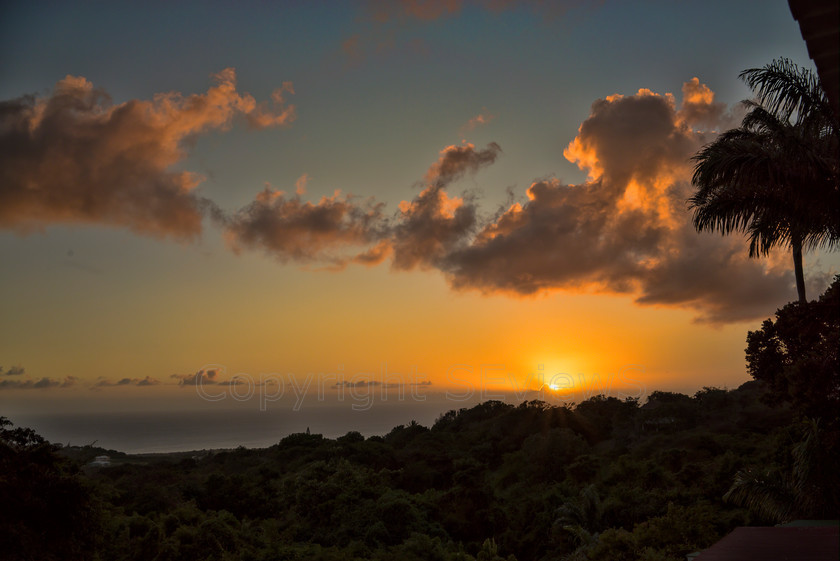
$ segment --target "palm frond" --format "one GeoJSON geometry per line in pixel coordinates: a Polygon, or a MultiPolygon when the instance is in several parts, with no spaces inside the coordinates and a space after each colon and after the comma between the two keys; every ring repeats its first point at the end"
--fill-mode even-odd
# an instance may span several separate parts
{"type": "Polygon", "coordinates": [[[764,518],[778,523],[790,521],[792,513],[792,506],[795,501],[794,493],[789,483],[778,476],[759,477],[749,471],[738,471],[735,476],[733,484],[723,497],[725,501],[744,507],[764,518]]]}
{"type": "MultiPolygon", "coordinates": [[[[746,101],[748,111],[740,127],[723,133],[713,142],[703,147],[692,159],[696,163],[691,181],[698,189],[688,201],[690,209],[694,211],[693,224],[698,231],[718,231],[724,235],[739,231],[748,235],[750,257],[766,254],[778,246],[791,246],[794,239],[801,242],[805,250],[821,247],[831,249],[837,246],[840,239],[840,208],[836,203],[838,196],[838,161],[834,139],[821,137],[801,124],[792,124],[777,113],[757,102],[746,101]]],[[[799,86],[809,87],[807,75],[799,86]]]]}
{"type": "Polygon", "coordinates": [[[787,58],[779,58],[761,68],[750,68],[738,74],[756,95],[759,103],[773,113],[786,120],[795,116],[797,120],[810,117],[817,113],[823,118],[833,119],[830,106],[816,74],[807,68],[800,68],[787,58]]]}

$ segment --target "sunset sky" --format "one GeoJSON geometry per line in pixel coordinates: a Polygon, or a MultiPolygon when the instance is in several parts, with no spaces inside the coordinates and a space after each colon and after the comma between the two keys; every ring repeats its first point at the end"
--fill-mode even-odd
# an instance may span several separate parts
{"type": "MultiPolygon", "coordinates": [[[[738,125],[740,101],[750,95],[737,73],[784,56],[811,68],[804,42],[784,0],[599,2],[423,1],[402,2],[86,3],[5,2],[0,10],[0,251],[4,264],[0,282],[0,410],[143,408],[199,400],[189,383],[229,381],[235,374],[295,376],[297,385],[309,373],[331,373],[350,384],[380,380],[383,369],[428,393],[534,389],[558,372],[575,381],[624,377],[624,395],[667,389],[692,393],[703,386],[735,387],[747,380],[743,354],[746,332],[796,296],[788,254],[750,261],[743,238],[695,234],[687,207],[692,155],[719,131],[738,125]]],[[[836,254],[805,256],[810,299],[817,297],[838,265],[836,254]]]]}

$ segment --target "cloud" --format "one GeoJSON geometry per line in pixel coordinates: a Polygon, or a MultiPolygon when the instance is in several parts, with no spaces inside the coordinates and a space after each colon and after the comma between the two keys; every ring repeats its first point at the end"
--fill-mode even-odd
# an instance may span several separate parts
{"type": "Polygon", "coordinates": [[[93,386],[95,388],[101,387],[124,386],[138,386],[140,387],[157,385],[162,382],[147,375],[145,378],[123,378],[115,381],[104,378],[100,378],[93,386]]]}
{"type": "Polygon", "coordinates": [[[688,127],[703,122],[712,129],[711,115],[725,120],[726,115],[716,107],[707,87],[692,80],[684,88],[689,107],[676,111],[674,96],[643,90],[632,96],[611,96],[593,103],[591,114],[563,154],[590,174],[587,183],[572,186],[553,178],[534,182],[527,191],[527,200],[513,204],[492,221],[481,228],[471,242],[445,254],[437,261],[453,288],[526,295],[554,289],[626,293],[634,295],[640,304],[688,307],[697,310],[699,322],[722,323],[764,316],[791,296],[792,274],[768,261],[748,260],[743,238],[735,236],[698,235],[691,225],[685,201],[690,194],[690,157],[714,136],[688,127]]]}
{"type": "MultiPolygon", "coordinates": [[[[392,270],[440,269],[453,289],[524,296],[555,290],[630,294],[641,304],[692,308],[701,322],[722,323],[761,317],[792,297],[793,279],[788,267],[773,260],[749,260],[740,236],[699,235],[693,229],[685,202],[691,194],[691,156],[733,122],[733,115],[697,77],[685,82],[679,109],[674,96],[642,89],[632,96],[612,95],[594,102],[590,113],[563,155],[588,173],[588,181],[575,186],[550,177],[532,182],[524,198],[503,208],[491,220],[482,219],[473,194],[450,195],[446,189],[455,182],[496,162],[502,150],[495,142],[480,150],[468,143],[445,147],[424,175],[418,196],[401,202],[394,217],[385,216],[383,203],[337,192],[314,203],[303,200],[311,176],[303,173],[295,183],[293,196],[268,186],[247,206],[229,216],[194,191],[201,178],[189,172],[168,170],[185,157],[185,148],[196,135],[229,128],[238,117],[253,127],[281,126],[292,121],[295,109],[284,102],[293,85],[286,83],[272,95],[272,107],[237,92],[233,68],[215,75],[216,84],[203,95],[159,94],[150,101],[134,100],[117,105],[84,78],[67,76],[47,98],[30,96],[0,103],[0,227],[23,232],[57,223],[98,223],[127,228],[141,234],[188,240],[200,234],[203,217],[208,214],[223,226],[227,245],[235,252],[259,250],[283,263],[314,264],[336,272],[351,264],[374,266],[390,259],[392,270]]],[[[175,377],[181,385],[220,383],[214,369],[175,377]]],[[[46,379],[6,382],[2,387],[51,387],[74,382],[46,379]]],[[[143,380],[128,378],[102,385],[149,385],[157,382],[148,377],[143,380]]],[[[493,117],[482,113],[467,125],[487,122],[493,117]]],[[[23,374],[23,368],[13,366],[4,376],[23,374]]]]}
{"type": "Polygon", "coordinates": [[[396,1],[382,0],[373,0],[367,3],[370,16],[374,21],[380,24],[395,20],[400,21],[413,19],[423,22],[427,22],[454,15],[461,11],[463,0],[400,0],[396,1]]]}
{"type": "Polygon", "coordinates": [[[282,262],[316,263],[336,272],[350,263],[377,265],[390,257],[392,270],[440,269],[453,289],[526,296],[556,290],[628,294],[639,304],[695,309],[698,321],[718,324],[762,317],[790,298],[793,282],[791,271],[774,260],[749,260],[742,236],[699,235],[693,228],[686,202],[691,194],[691,156],[732,118],[726,107],[714,101],[714,92],[694,78],[683,86],[683,102],[678,109],[675,96],[642,89],[630,96],[614,95],[593,102],[591,112],[563,154],[588,173],[588,181],[575,186],[551,177],[534,181],[523,198],[502,209],[490,220],[481,220],[475,198],[469,194],[451,195],[446,189],[458,180],[496,162],[502,150],[495,142],[482,149],[466,144],[445,147],[423,177],[421,192],[413,199],[402,201],[394,220],[385,220],[381,204],[335,193],[315,203],[302,201],[308,174],[300,177],[293,197],[267,187],[254,202],[227,221],[226,236],[233,251],[260,249],[282,262]]]}
{"type": "Polygon", "coordinates": [[[424,26],[431,26],[438,22],[457,17],[463,12],[470,10],[480,10],[496,15],[511,11],[530,12],[539,23],[557,22],[572,10],[582,11],[598,7],[604,1],[590,0],[369,0],[364,3],[356,21],[358,26],[353,33],[341,41],[341,53],[350,64],[358,64],[367,56],[399,51],[427,55],[435,46],[413,31],[424,26]]]}
{"type": "Polygon", "coordinates": [[[416,267],[427,268],[439,265],[444,256],[451,252],[474,231],[476,224],[476,207],[472,201],[461,197],[450,197],[445,190],[447,186],[467,173],[473,173],[495,161],[502,150],[497,144],[492,143],[482,150],[476,150],[474,145],[449,146],[440,152],[439,159],[427,171],[425,179],[427,185],[413,201],[402,201],[399,206],[400,215],[391,237],[393,252],[392,267],[397,270],[408,270],[416,267]]]}
{"type": "Polygon", "coordinates": [[[298,181],[296,194],[291,196],[267,186],[252,203],[238,212],[227,221],[224,233],[230,248],[238,254],[245,249],[259,249],[283,263],[291,261],[304,264],[317,261],[340,267],[351,261],[360,263],[375,264],[381,261],[387,253],[387,248],[376,245],[386,233],[386,220],[382,213],[382,204],[369,199],[357,202],[352,195],[342,196],[338,190],[330,197],[322,197],[318,203],[303,201],[300,194],[306,189],[303,175],[298,181]],[[341,251],[349,247],[374,245],[356,255],[347,256],[341,251]]]}
{"type": "Polygon", "coordinates": [[[402,270],[435,266],[440,257],[450,251],[473,231],[476,223],[475,205],[461,197],[450,197],[444,189],[462,177],[494,162],[500,153],[499,145],[492,143],[480,151],[471,144],[447,147],[441,151],[438,160],[429,167],[424,178],[425,188],[411,201],[401,201],[397,218],[391,220],[383,214],[384,204],[371,199],[359,200],[351,195],[342,195],[339,191],[314,203],[302,200],[309,177],[306,173],[297,180],[294,196],[267,186],[253,202],[226,220],[225,235],[229,247],[237,253],[247,250],[260,250],[283,263],[316,264],[332,271],[340,271],[350,263],[368,266],[378,265],[391,255],[393,268],[402,270]]]}
{"type": "Polygon", "coordinates": [[[682,92],[683,96],[682,105],[677,115],[678,122],[694,128],[702,128],[720,131],[728,130],[738,126],[743,115],[740,111],[736,114],[728,110],[726,104],[721,102],[715,102],[715,93],[707,86],[700,83],[699,78],[695,77],[683,85],[682,92]]]}
{"type": "Polygon", "coordinates": [[[295,193],[298,195],[304,195],[306,192],[307,186],[311,177],[306,173],[304,173],[296,180],[295,185],[295,193]]]}
{"type": "Polygon", "coordinates": [[[344,53],[351,61],[356,62],[362,57],[360,44],[361,38],[359,34],[355,34],[342,41],[341,47],[344,53]]]}
{"type": "Polygon", "coordinates": [[[229,68],[214,76],[215,85],[204,94],[161,93],[149,101],[133,100],[115,105],[106,93],[84,78],[69,75],[57,83],[52,93],[45,97],[28,96],[0,102],[0,227],[24,234],[55,224],[99,224],[125,228],[143,235],[190,240],[201,234],[203,216],[220,217],[221,213],[212,202],[198,195],[194,189],[204,178],[190,171],[175,171],[170,168],[185,157],[187,145],[197,136],[212,130],[227,130],[238,116],[251,127],[258,128],[286,125],[294,119],[294,106],[285,104],[284,95],[294,91],[289,81],[272,94],[272,107],[236,90],[235,69],[229,68]]]}
{"type": "Polygon", "coordinates": [[[3,367],[0,365],[0,375],[7,376],[13,376],[24,375],[25,371],[24,367],[17,365],[18,366],[13,366],[4,371],[3,367]]]}
{"type": "Polygon", "coordinates": [[[192,374],[182,375],[174,374],[169,377],[177,381],[178,385],[185,386],[206,385],[210,385],[222,383],[218,378],[218,370],[214,369],[203,369],[192,374]]]}
{"type": "Polygon", "coordinates": [[[476,127],[490,123],[491,121],[495,119],[495,115],[490,114],[484,109],[483,112],[470,119],[467,123],[462,126],[460,130],[462,135],[466,133],[475,129],[476,127]]]}
{"type": "Polygon", "coordinates": [[[498,157],[501,151],[500,145],[491,142],[485,150],[476,150],[473,144],[467,143],[460,146],[451,145],[441,151],[438,161],[433,164],[426,173],[425,180],[430,186],[442,188],[459,179],[467,173],[475,173],[481,168],[493,163],[498,157]]]}
{"type": "MultiPolygon", "coordinates": [[[[385,389],[401,388],[403,387],[403,383],[384,382],[373,380],[360,380],[355,382],[351,381],[340,381],[329,387],[333,389],[348,388],[381,387],[385,389]]],[[[426,379],[425,381],[413,382],[405,384],[409,386],[431,386],[432,382],[426,379]]]]}
{"type": "Polygon", "coordinates": [[[404,23],[408,21],[429,22],[456,16],[466,7],[473,7],[497,13],[518,9],[524,9],[544,17],[553,18],[564,14],[570,9],[581,7],[591,7],[600,3],[588,0],[437,0],[370,0],[367,4],[368,15],[372,20],[380,24],[392,22],[404,23]]]}
{"type": "Polygon", "coordinates": [[[386,258],[392,254],[392,246],[388,239],[383,239],[370,249],[356,255],[352,258],[351,262],[367,266],[374,266],[383,262],[386,258]]]}
{"type": "Polygon", "coordinates": [[[0,380],[0,390],[9,389],[46,389],[59,387],[64,388],[73,386],[80,379],[74,376],[67,376],[62,380],[45,377],[38,379],[16,380],[0,380]]]}

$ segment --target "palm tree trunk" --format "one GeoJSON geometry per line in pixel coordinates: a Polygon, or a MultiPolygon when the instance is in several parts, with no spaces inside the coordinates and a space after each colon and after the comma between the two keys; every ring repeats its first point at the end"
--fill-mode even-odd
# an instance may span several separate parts
{"type": "Polygon", "coordinates": [[[807,303],[804,280],[802,246],[801,239],[797,236],[792,239],[792,244],[794,267],[795,276],[799,302],[803,304],[807,303]]]}

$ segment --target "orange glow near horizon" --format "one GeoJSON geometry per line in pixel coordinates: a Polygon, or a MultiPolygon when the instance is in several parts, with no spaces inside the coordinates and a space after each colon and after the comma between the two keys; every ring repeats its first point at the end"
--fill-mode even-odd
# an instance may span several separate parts
{"type": "MultiPolygon", "coordinates": [[[[495,218],[485,218],[472,197],[456,194],[454,183],[495,163],[502,151],[493,141],[483,150],[470,143],[446,146],[425,170],[425,186],[413,200],[400,200],[391,219],[381,209],[386,203],[357,206],[355,197],[331,186],[332,194],[306,202],[310,173],[296,174],[293,196],[267,183],[253,202],[245,240],[270,241],[269,246],[237,245],[229,230],[206,242],[202,252],[123,233],[99,237],[88,246],[142,257],[107,276],[54,278],[47,272],[19,285],[19,298],[7,306],[23,329],[0,333],[26,359],[28,373],[55,388],[73,385],[94,390],[129,379],[127,386],[159,382],[161,393],[210,363],[225,365],[231,375],[280,373],[296,380],[339,372],[345,380],[378,381],[391,376],[413,383],[425,382],[434,393],[469,388],[518,394],[546,390],[557,396],[622,395],[639,397],[658,387],[695,388],[743,379],[743,323],[731,322],[715,331],[693,322],[695,297],[669,301],[676,289],[666,282],[653,306],[639,305],[649,273],[684,249],[676,235],[686,222],[674,209],[673,187],[688,177],[687,152],[701,139],[683,125],[673,97],[642,88],[633,96],[612,95],[598,101],[563,154],[589,176],[589,182],[573,186],[554,178],[532,181],[519,201],[507,202],[495,218]],[[416,252],[404,267],[374,266],[403,250],[398,241],[416,252]],[[41,326],[25,303],[38,301],[53,315],[41,326]],[[642,155],[637,154],[636,129],[652,121],[642,155]],[[368,249],[354,258],[343,257],[339,250],[353,243],[368,249]],[[626,244],[632,230],[652,232],[626,244]],[[149,275],[144,264],[155,261],[158,273],[149,275]],[[682,151],[670,152],[675,136],[682,151]],[[460,272],[464,285],[452,280],[460,272]]],[[[205,96],[227,105],[208,109],[203,97],[156,97],[157,115],[176,120],[178,133],[159,157],[182,158],[177,140],[188,133],[226,126],[238,112],[254,118],[271,115],[250,96],[237,94],[231,68],[205,96]],[[176,119],[190,108],[188,100],[204,109],[197,117],[176,119]]],[[[687,104],[710,105],[714,93],[695,78],[683,88],[687,104]]],[[[91,83],[64,79],[64,87],[91,90],[91,83]]],[[[271,118],[285,121],[258,125],[289,124],[295,114],[285,111],[271,118]]],[[[189,200],[195,218],[201,223],[200,200],[189,200]]],[[[6,388],[36,387],[10,380],[6,388]]]]}

